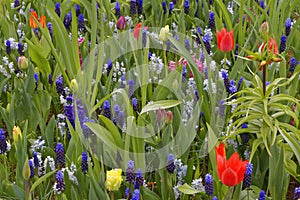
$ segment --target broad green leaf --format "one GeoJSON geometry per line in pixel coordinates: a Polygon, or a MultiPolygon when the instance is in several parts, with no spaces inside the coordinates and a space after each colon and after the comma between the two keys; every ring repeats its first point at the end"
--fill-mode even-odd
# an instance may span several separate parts
{"type": "Polygon", "coordinates": [[[35,189],[35,188],[41,184],[52,175],[57,172],[56,171],[55,169],[54,171],[52,171],[48,173],[41,177],[36,181],[34,183],[31,187],[30,189],[30,193],[32,193],[35,189]]]}
{"type": "Polygon", "coordinates": [[[178,187],[178,190],[185,194],[196,194],[202,192],[198,190],[197,190],[190,186],[186,183],[185,184],[178,187]]]}
{"type": "Polygon", "coordinates": [[[175,100],[160,100],[162,101],[151,102],[149,103],[142,109],[141,114],[151,111],[155,111],[161,109],[165,109],[174,107],[182,103],[181,101],[175,100]]]}

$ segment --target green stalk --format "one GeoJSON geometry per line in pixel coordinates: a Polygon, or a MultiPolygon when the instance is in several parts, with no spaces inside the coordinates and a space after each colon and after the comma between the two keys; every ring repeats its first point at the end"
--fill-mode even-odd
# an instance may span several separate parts
{"type": "Polygon", "coordinates": [[[232,199],[233,189],[234,191],[234,186],[230,186],[228,189],[227,194],[226,192],[225,200],[229,200],[232,199]]]}
{"type": "Polygon", "coordinates": [[[266,89],[266,66],[263,66],[263,94],[265,97],[266,89]]]}

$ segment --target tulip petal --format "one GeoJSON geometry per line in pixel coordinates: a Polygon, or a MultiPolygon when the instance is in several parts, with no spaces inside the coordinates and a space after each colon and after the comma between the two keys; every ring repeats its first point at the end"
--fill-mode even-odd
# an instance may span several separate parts
{"type": "Polygon", "coordinates": [[[228,186],[234,186],[238,184],[238,177],[237,173],[230,168],[227,168],[222,174],[221,180],[223,184],[227,185],[228,186]]]}
{"type": "Polygon", "coordinates": [[[222,175],[222,174],[226,168],[226,158],[219,155],[218,154],[216,161],[217,161],[218,173],[219,178],[221,179],[222,175]]]}
{"type": "Polygon", "coordinates": [[[232,50],[233,49],[233,45],[234,43],[233,39],[229,33],[227,33],[223,38],[220,45],[220,49],[225,52],[228,52],[232,50]]]}
{"type": "Polygon", "coordinates": [[[218,147],[215,147],[216,154],[222,156],[222,157],[226,157],[225,145],[221,142],[220,143],[218,147]]]}
{"type": "Polygon", "coordinates": [[[138,39],[140,33],[140,29],[142,25],[142,23],[140,22],[135,26],[133,34],[136,39],[138,39]]]}
{"type": "Polygon", "coordinates": [[[240,166],[241,166],[238,172],[237,171],[238,179],[238,183],[240,183],[244,178],[244,176],[248,162],[248,160],[241,162],[240,166]]]}

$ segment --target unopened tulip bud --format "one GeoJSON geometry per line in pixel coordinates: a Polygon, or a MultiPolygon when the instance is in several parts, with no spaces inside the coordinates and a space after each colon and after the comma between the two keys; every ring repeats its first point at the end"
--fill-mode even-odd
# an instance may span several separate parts
{"type": "Polygon", "coordinates": [[[246,57],[246,58],[252,60],[256,60],[257,58],[253,55],[249,55],[247,56],[246,57]]]}
{"type": "Polygon", "coordinates": [[[30,167],[28,162],[28,158],[27,157],[23,166],[23,170],[22,174],[24,179],[27,180],[30,178],[31,170],[30,172],[30,167]]]}
{"type": "Polygon", "coordinates": [[[269,33],[269,26],[268,22],[264,22],[260,27],[259,32],[261,33],[259,34],[265,35],[269,33]]]}
{"type": "Polygon", "coordinates": [[[22,134],[21,130],[18,126],[14,126],[12,131],[13,133],[13,138],[15,143],[19,142],[18,141],[18,135],[19,137],[19,134],[22,139],[22,134]]]}
{"type": "Polygon", "coordinates": [[[277,57],[272,57],[272,61],[275,62],[281,62],[283,60],[281,58],[277,57]]]}
{"type": "Polygon", "coordinates": [[[264,60],[260,62],[259,65],[260,68],[266,65],[268,63],[264,60]]]}
{"type": "Polygon", "coordinates": [[[166,124],[170,124],[172,122],[173,116],[172,112],[170,111],[167,112],[166,120],[166,124]]]}
{"type": "Polygon", "coordinates": [[[9,114],[10,110],[10,103],[8,103],[6,109],[6,110],[9,114]]]}
{"type": "Polygon", "coordinates": [[[23,70],[27,69],[28,67],[28,59],[24,56],[20,56],[18,59],[18,67],[23,70]]]}
{"type": "Polygon", "coordinates": [[[76,91],[78,89],[78,85],[76,79],[72,79],[70,85],[70,87],[72,91],[76,91]]]}
{"type": "Polygon", "coordinates": [[[121,16],[118,20],[116,24],[117,29],[120,30],[124,30],[126,26],[126,20],[124,16],[121,16]]]}

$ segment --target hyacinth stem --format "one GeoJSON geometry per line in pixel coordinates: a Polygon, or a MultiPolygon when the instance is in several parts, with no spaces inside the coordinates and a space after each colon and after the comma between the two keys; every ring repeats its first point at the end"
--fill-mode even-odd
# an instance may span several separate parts
{"type": "Polygon", "coordinates": [[[264,66],[263,69],[263,94],[265,97],[266,89],[266,66],[264,66]]]}
{"type": "Polygon", "coordinates": [[[234,186],[230,186],[229,185],[228,190],[225,197],[226,200],[228,199],[228,200],[232,199],[233,192],[234,190],[234,186]]]}

